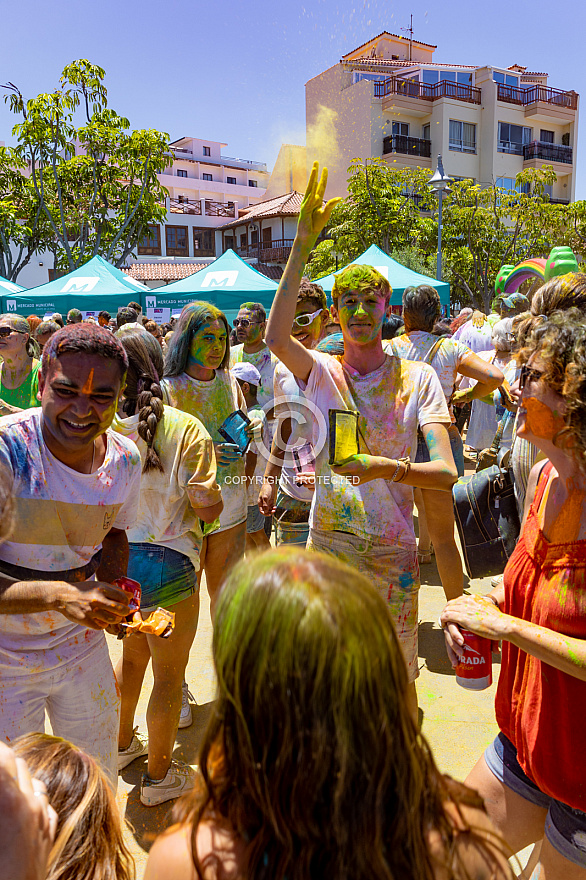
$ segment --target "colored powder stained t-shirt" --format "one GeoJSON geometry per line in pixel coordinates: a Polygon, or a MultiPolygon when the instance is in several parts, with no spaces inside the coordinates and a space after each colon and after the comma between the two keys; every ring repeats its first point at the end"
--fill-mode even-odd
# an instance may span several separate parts
{"type": "Polygon", "coordinates": [[[262,424],[258,435],[255,431],[256,439],[251,440],[248,452],[255,454],[257,458],[252,480],[247,487],[247,502],[249,507],[258,504],[259,495],[270,453],[275,422],[273,420],[269,421],[262,409],[256,407],[249,410],[248,415],[251,420],[258,419],[262,424]]]}
{"type": "MultiPolygon", "coordinates": [[[[215,454],[211,437],[199,419],[165,405],[163,417],[157,425],[154,447],[163,467],[163,472],[154,468],[141,475],[140,496],[136,525],[127,531],[128,541],[135,543],[153,543],[167,547],[187,556],[198,571],[202,538],[200,522],[194,508],[212,507],[221,500],[221,492],[216,480],[215,454]]],[[[138,447],[143,465],[146,459],[147,445],[138,433],[139,415],[124,419],[116,417],[112,426],[115,431],[130,438],[138,447]]]]}
{"type": "Polygon", "coordinates": [[[24,410],[39,407],[39,400],[37,399],[38,387],[38,374],[41,366],[40,361],[33,361],[32,369],[29,375],[19,387],[14,389],[8,388],[2,383],[2,379],[3,365],[0,365],[0,399],[11,406],[24,410]]]}
{"type": "Polygon", "coordinates": [[[486,320],[481,327],[476,327],[470,319],[458,329],[451,338],[462,343],[468,347],[472,352],[477,353],[490,349],[492,346],[492,325],[486,320]]]}
{"type": "MultiPolygon", "coordinates": [[[[417,427],[433,423],[451,424],[446,401],[436,374],[430,366],[399,359],[387,354],[383,363],[377,370],[364,375],[342,363],[339,357],[310,351],[314,363],[305,388],[305,396],[313,402],[327,420],[329,409],[359,410],[360,452],[396,459],[411,455],[416,446],[417,427]]],[[[416,544],[412,518],[413,496],[412,487],[379,478],[357,486],[333,473],[329,465],[329,437],[319,437],[319,421],[315,419],[313,444],[316,457],[316,486],[309,527],[322,531],[340,530],[365,538],[376,538],[382,543],[411,548],[416,544]]]]}
{"type": "Polygon", "coordinates": [[[231,347],[230,354],[230,368],[237,363],[243,362],[253,364],[259,372],[261,377],[261,385],[258,389],[257,396],[258,403],[261,408],[273,401],[273,380],[275,368],[278,360],[266,345],[260,351],[249,353],[244,352],[243,344],[239,344],[231,347]]]}
{"type": "MultiPolygon", "coordinates": [[[[451,398],[460,366],[473,357],[473,352],[461,342],[452,338],[442,339],[440,345],[431,361],[431,365],[436,373],[447,401],[451,398]]],[[[438,342],[438,337],[423,331],[411,331],[393,339],[383,342],[383,349],[390,354],[411,361],[425,362],[434,345],[438,342]]],[[[449,404],[451,419],[455,421],[451,404],[449,404]]]]}
{"type": "MultiPolygon", "coordinates": [[[[214,378],[208,381],[194,379],[185,373],[161,380],[161,387],[166,401],[169,405],[198,418],[203,424],[214,442],[225,443],[225,439],[219,434],[218,429],[229,415],[239,409],[246,413],[246,405],[238,383],[230,374],[228,370],[216,370],[214,378]]],[[[247,516],[247,505],[244,457],[228,465],[217,465],[217,480],[220,485],[224,507],[220,516],[220,530],[225,530],[244,522],[247,516]]]]}
{"type": "MultiPolygon", "coordinates": [[[[134,524],[138,505],[140,481],[140,456],[133,442],[107,429],[107,448],[104,463],[91,474],[83,474],[71,469],[55,458],[47,448],[42,436],[42,410],[36,409],[5,417],[0,422],[0,462],[14,475],[15,523],[9,540],[0,545],[0,559],[18,566],[42,571],[65,571],[85,566],[101,547],[104,538],[111,528],[126,529],[134,524]]],[[[83,642],[88,629],[71,622],[58,612],[41,613],[0,615],[0,665],[10,665],[12,672],[28,672],[27,652],[43,650],[43,669],[50,669],[76,656],[76,642],[83,642]]]]}
{"type": "Polygon", "coordinates": [[[291,421],[291,434],[285,451],[279,484],[280,489],[288,496],[307,503],[313,501],[313,490],[305,486],[296,484],[295,479],[297,474],[292,450],[300,450],[306,443],[312,443],[314,414],[308,403],[293,374],[282,362],[278,362],[274,374],[275,418],[282,420],[289,417],[291,421]]]}

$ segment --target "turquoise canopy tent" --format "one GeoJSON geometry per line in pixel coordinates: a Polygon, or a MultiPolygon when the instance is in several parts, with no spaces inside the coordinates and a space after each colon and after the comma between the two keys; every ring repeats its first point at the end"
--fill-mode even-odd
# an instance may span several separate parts
{"type": "Polygon", "coordinates": [[[178,312],[188,303],[198,299],[211,303],[224,312],[230,322],[243,302],[252,301],[261,303],[268,313],[277,289],[277,283],[260,273],[238,256],[233,250],[229,249],[221,256],[204,268],[183,279],[160,288],[141,292],[142,304],[148,316],[160,321],[167,321],[169,316],[178,312]]]}
{"type": "MultiPolygon", "coordinates": [[[[24,290],[24,288],[0,276],[0,297],[10,297],[24,290]]],[[[4,305],[2,301],[2,311],[4,311],[4,305]]]]}
{"type": "Polygon", "coordinates": [[[72,308],[78,308],[85,316],[89,314],[96,315],[103,309],[115,314],[119,308],[127,305],[129,301],[140,301],[141,295],[147,288],[118,269],[99,256],[95,256],[86,263],[68,274],[35,288],[9,293],[1,290],[2,308],[4,312],[15,312],[25,315],[33,313],[42,316],[49,313],[58,312],[65,314],[72,308]]]}
{"type": "MultiPolygon", "coordinates": [[[[438,292],[442,306],[450,306],[450,288],[449,284],[421,274],[407,268],[390,257],[376,245],[372,244],[363,254],[350,262],[354,264],[371,265],[387,278],[392,288],[391,305],[401,305],[403,292],[407,287],[425,284],[433,286],[438,292]]],[[[314,280],[323,288],[326,293],[330,294],[334,283],[334,273],[314,280]]]]}

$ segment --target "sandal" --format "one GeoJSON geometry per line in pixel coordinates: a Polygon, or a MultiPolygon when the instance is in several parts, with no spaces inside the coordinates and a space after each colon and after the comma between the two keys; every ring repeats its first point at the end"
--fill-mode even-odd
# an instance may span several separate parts
{"type": "Polygon", "coordinates": [[[431,564],[432,560],[432,556],[434,555],[433,547],[430,547],[430,551],[426,553],[421,551],[417,550],[417,555],[418,561],[420,565],[424,565],[431,564]]]}

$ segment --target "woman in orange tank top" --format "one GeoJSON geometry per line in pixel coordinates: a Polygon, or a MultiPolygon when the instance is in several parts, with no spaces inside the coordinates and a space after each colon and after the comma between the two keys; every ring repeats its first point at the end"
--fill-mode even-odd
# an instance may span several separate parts
{"type": "Polygon", "coordinates": [[[450,658],[455,665],[463,640],[460,627],[502,642],[502,663],[496,699],[496,716],[500,732],[465,781],[483,796],[491,819],[515,852],[540,841],[539,863],[532,878],[575,880],[586,878],[586,614],[586,324],[578,309],[535,317],[517,358],[523,367],[514,391],[520,403],[517,434],[535,444],[548,458],[533,467],[528,485],[524,521],[519,541],[506,569],[503,584],[486,596],[467,596],[448,603],[441,616],[450,658]]]}

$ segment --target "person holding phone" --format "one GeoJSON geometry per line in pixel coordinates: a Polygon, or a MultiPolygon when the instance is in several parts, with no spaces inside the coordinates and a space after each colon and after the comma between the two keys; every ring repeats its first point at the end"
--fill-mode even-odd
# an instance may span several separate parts
{"type": "Polygon", "coordinates": [[[365,573],[388,603],[408,667],[410,707],[416,714],[417,639],[419,572],[413,521],[413,486],[449,491],[457,477],[447,430],[451,420],[437,374],[427,364],[417,364],[386,354],[382,346],[382,325],[389,308],[391,289],[387,279],[372,266],[352,265],[338,273],[332,292],[332,315],[339,320],[344,340],[344,355],[334,356],[307,349],[291,335],[299,285],[306,262],[335,205],[335,198],[323,204],[328,172],[325,168],[318,182],[318,166],[315,162],[301,207],[295,240],[271,310],[265,337],[270,348],[296,378],[306,397],[324,417],[331,410],[357,410],[360,441],[358,452],[336,466],[329,466],[329,436],[313,444],[316,457],[315,493],[311,511],[309,548],[337,556],[365,573]],[[418,425],[422,430],[430,452],[430,462],[410,463],[415,454],[418,425]]]}
{"type": "Polygon", "coordinates": [[[215,530],[206,529],[200,555],[199,579],[204,570],[213,618],[221,583],[231,567],[244,554],[246,537],[247,503],[245,460],[237,445],[227,442],[218,431],[225,420],[237,410],[247,411],[244,397],[236,380],[229,372],[230,351],[229,342],[230,331],[225,314],[209,303],[197,301],[184,307],[167,348],[164,373],[165,378],[161,380],[164,402],[196,417],[202,422],[214,441],[217,467],[217,479],[222,491],[223,509],[215,530]]]}

